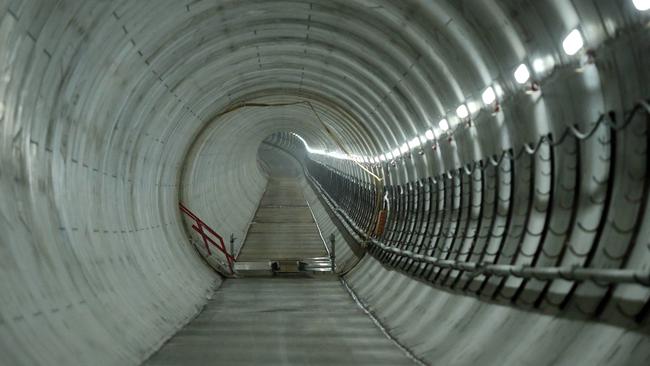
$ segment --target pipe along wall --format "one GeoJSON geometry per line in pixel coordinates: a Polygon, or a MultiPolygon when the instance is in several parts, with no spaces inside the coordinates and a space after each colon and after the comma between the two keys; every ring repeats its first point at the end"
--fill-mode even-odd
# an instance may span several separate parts
{"type": "Polygon", "coordinates": [[[0,0],[0,363],[10,365],[88,364],[105,365],[140,364],[198,312],[222,281],[223,260],[217,253],[207,258],[177,206],[180,200],[227,239],[233,233],[237,253],[268,179],[258,160],[258,148],[267,137],[298,157],[305,169],[313,200],[323,204],[318,220],[334,220],[325,225],[368,251],[344,278],[395,338],[420,359],[435,364],[649,364],[648,312],[650,247],[648,243],[648,97],[649,15],[640,0],[516,1],[85,1],[0,0]],[[380,190],[388,221],[383,234],[367,238],[377,207],[369,207],[371,189],[380,190]],[[565,38],[577,29],[581,40],[565,38]],[[380,186],[368,172],[383,178],[380,186]],[[352,155],[363,167],[344,158],[352,155]]]}

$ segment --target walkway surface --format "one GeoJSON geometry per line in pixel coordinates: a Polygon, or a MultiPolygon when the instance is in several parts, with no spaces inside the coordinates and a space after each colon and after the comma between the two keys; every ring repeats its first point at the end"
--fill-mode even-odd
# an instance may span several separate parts
{"type": "MultiPolygon", "coordinates": [[[[266,278],[262,277],[227,279],[219,288],[200,315],[175,335],[145,363],[149,365],[372,365],[382,366],[413,365],[412,361],[380,330],[351,297],[336,275],[330,273],[313,276],[296,274],[266,278]]],[[[271,178],[238,259],[242,261],[318,257],[327,255],[316,225],[303,196],[298,180],[287,178],[271,178]]]]}
{"type": "Polygon", "coordinates": [[[226,280],[200,315],[177,334],[157,353],[149,360],[148,365],[359,365],[414,365],[400,349],[390,341],[352,299],[336,277],[329,275],[322,275],[315,278],[250,278],[226,280]]]}
{"type": "Polygon", "coordinates": [[[262,260],[299,259],[322,257],[328,256],[317,227],[303,194],[302,188],[299,181],[294,178],[270,178],[268,184],[237,260],[243,262],[262,260]]]}

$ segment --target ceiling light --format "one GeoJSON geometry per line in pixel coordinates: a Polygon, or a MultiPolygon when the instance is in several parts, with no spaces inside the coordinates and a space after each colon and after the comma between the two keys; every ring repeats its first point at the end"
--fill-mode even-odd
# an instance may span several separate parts
{"type": "Polygon", "coordinates": [[[482,94],[482,99],[485,104],[488,105],[492,104],[496,99],[496,95],[494,89],[490,86],[486,88],[482,94]]]}
{"type": "Polygon", "coordinates": [[[443,119],[439,121],[439,125],[440,129],[444,132],[448,130],[449,130],[450,127],[447,120],[445,119],[443,119]]]}
{"type": "Polygon", "coordinates": [[[426,133],[424,134],[425,138],[429,140],[433,140],[435,137],[434,132],[430,129],[424,132],[426,133]]]}
{"type": "Polygon", "coordinates": [[[397,157],[401,155],[400,150],[401,149],[397,148],[392,151],[392,155],[393,157],[397,157]]]}
{"type": "Polygon", "coordinates": [[[416,137],[414,138],[408,142],[408,147],[412,149],[420,146],[420,141],[418,137],[416,137]]]}
{"type": "Polygon", "coordinates": [[[533,70],[537,73],[541,73],[545,71],[546,67],[546,63],[542,58],[538,58],[533,61],[532,66],[533,70]]]}
{"type": "Polygon", "coordinates": [[[520,84],[524,84],[529,80],[530,76],[530,74],[528,68],[525,64],[520,64],[517,68],[514,73],[514,77],[516,81],[520,84]]]}
{"type": "Polygon", "coordinates": [[[386,153],[386,155],[387,159],[391,160],[395,158],[396,156],[391,152],[390,152],[386,153]]]}
{"type": "Polygon", "coordinates": [[[387,159],[385,154],[381,154],[379,157],[380,162],[381,161],[385,161],[387,159]]]}
{"type": "Polygon", "coordinates": [[[337,151],[333,152],[332,151],[332,156],[343,160],[347,160],[354,159],[349,155],[345,153],[337,151]]]}
{"type": "Polygon", "coordinates": [[[402,154],[405,154],[409,152],[409,147],[407,143],[405,143],[399,148],[402,154]]]}
{"type": "Polygon", "coordinates": [[[456,113],[459,118],[463,119],[468,117],[469,115],[469,111],[466,105],[465,104],[461,104],[456,110],[456,113]]]}
{"type": "Polygon", "coordinates": [[[650,0],[632,0],[633,4],[637,10],[642,11],[644,11],[650,9],[650,0]]]}
{"type": "Polygon", "coordinates": [[[576,54],[584,46],[584,42],[581,34],[578,29],[574,29],[566,36],[562,43],[562,46],[566,54],[570,56],[576,54]]]}

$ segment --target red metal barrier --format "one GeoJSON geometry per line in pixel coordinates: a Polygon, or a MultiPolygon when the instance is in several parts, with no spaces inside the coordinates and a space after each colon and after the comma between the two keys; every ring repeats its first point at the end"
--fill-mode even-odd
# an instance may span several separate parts
{"type": "Polygon", "coordinates": [[[196,222],[191,226],[202,238],[209,257],[212,253],[209,246],[210,244],[214,246],[225,255],[229,268],[230,272],[233,273],[233,263],[235,259],[227,250],[223,238],[188,208],[179,201],[179,206],[182,211],[196,222]],[[217,242],[207,234],[209,233],[219,241],[217,242]],[[207,230],[207,233],[203,230],[207,230]]]}

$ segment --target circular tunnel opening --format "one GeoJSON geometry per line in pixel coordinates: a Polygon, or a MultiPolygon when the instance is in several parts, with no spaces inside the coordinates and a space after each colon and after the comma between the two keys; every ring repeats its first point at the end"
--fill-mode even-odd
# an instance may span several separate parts
{"type": "MultiPolygon", "coordinates": [[[[261,207],[300,206],[300,219],[317,225],[304,235],[317,235],[329,257],[336,242],[335,264],[344,282],[301,287],[306,301],[288,310],[317,309],[328,324],[348,331],[336,346],[364,352],[357,361],[412,362],[454,364],[648,364],[649,262],[648,173],[648,13],[643,1],[391,1],[387,0],[279,1],[0,1],[0,293],[0,363],[9,365],[90,364],[141,364],[197,315],[204,305],[238,298],[229,277],[261,207]],[[384,328],[349,328],[318,302],[319,294],[340,291],[370,308],[358,307],[384,328]],[[381,207],[389,209],[381,233],[375,229],[381,207]],[[304,203],[276,204],[299,194],[304,203]]],[[[299,364],[313,361],[306,353],[306,336],[273,354],[280,362],[299,364]]],[[[258,313],[291,313],[276,303],[258,313]]],[[[234,302],[215,310],[256,309],[234,302]]],[[[246,365],[251,351],[228,358],[246,365]]],[[[272,292],[269,288],[252,286],[239,293],[272,292]]],[[[222,325],[233,334],[246,327],[222,325]]]]}

